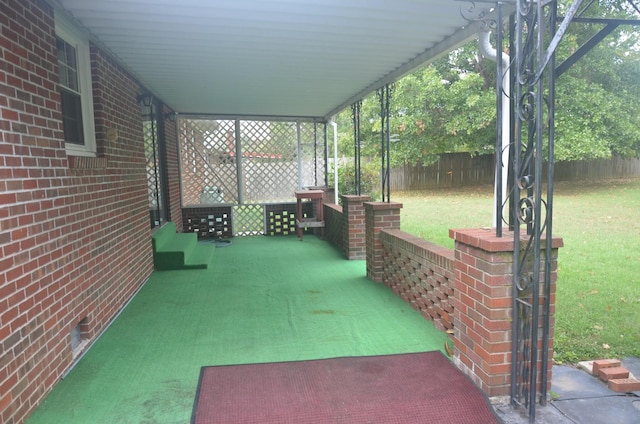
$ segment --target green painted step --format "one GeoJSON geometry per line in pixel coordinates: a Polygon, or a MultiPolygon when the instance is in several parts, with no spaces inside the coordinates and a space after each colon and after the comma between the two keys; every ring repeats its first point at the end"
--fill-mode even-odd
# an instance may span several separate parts
{"type": "Polygon", "coordinates": [[[154,256],[154,263],[157,270],[203,269],[206,269],[212,258],[215,251],[215,245],[205,244],[199,244],[196,233],[176,233],[175,223],[169,222],[153,234],[152,241],[154,256]]]}

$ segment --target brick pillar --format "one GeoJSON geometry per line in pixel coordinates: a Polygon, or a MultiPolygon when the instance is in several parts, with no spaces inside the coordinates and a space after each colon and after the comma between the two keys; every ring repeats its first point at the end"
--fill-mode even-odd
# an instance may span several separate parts
{"type": "MultiPolygon", "coordinates": [[[[501,238],[495,237],[495,229],[465,229],[463,230],[450,230],[450,235],[455,241],[454,318],[454,339],[455,347],[454,362],[479,385],[488,396],[505,396],[510,394],[512,354],[512,310],[513,232],[505,232],[501,238]]],[[[548,380],[550,389],[553,347],[553,327],[555,307],[555,293],[558,249],[563,243],[561,238],[554,237],[552,245],[552,260],[549,355],[548,370],[548,380]]],[[[543,285],[541,284],[540,302],[543,302],[543,285]]]]}
{"type": "Polygon", "coordinates": [[[366,256],[365,215],[364,202],[370,201],[372,197],[365,195],[358,196],[356,195],[341,195],[343,210],[343,226],[342,230],[343,238],[343,248],[345,256],[350,260],[355,259],[364,260],[366,256]]]}
{"type": "Polygon", "coordinates": [[[383,256],[383,246],[379,236],[382,229],[400,229],[400,210],[403,204],[394,202],[387,203],[377,202],[364,202],[366,218],[366,267],[367,275],[371,280],[382,283],[384,261],[383,256]]]}

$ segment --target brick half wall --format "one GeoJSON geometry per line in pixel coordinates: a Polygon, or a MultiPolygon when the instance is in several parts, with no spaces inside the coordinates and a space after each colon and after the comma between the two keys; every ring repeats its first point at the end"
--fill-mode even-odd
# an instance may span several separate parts
{"type": "MultiPolygon", "coordinates": [[[[450,235],[455,241],[455,330],[454,335],[455,349],[454,362],[460,368],[489,396],[505,396],[510,394],[512,362],[513,267],[514,232],[505,232],[503,237],[496,237],[494,229],[461,229],[450,231],[450,235]]],[[[549,312],[550,328],[548,359],[548,391],[550,387],[552,367],[555,305],[555,290],[557,275],[558,249],[564,244],[560,237],[553,237],[551,245],[550,306],[549,312]]],[[[538,369],[541,369],[542,337],[541,327],[544,316],[541,309],[538,325],[539,329],[538,354],[538,369]]],[[[540,308],[544,300],[543,276],[540,272],[540,308]]],[[[527,239],[523,236],[520,245],[525,245],[527,239]]],[[[544,269],[544,263],[540,263],[540,269],[544,269]]],[[[539,257],[544,258],[544,250],[539,257]]]]}
{"type": "Polygon", "coordinates": [[[381,230],[380,237],[383,247],[383,271],[382,282],[418,311],[426,318],[434,322],[435,327],[443,331],[453,330],[453,307],[455,260],[454,251],[396,229],[381,230]]]}
{"type": "Polygon", "coordinates": [[[341,206],[333,203],[324,203],[325,235],[325,239],[344,253],[346,249],[344,245],[343,228],[344,215],[341,206]]]}
{"type": "Polygon", "coordinates": [[[359,196],[351,195],[342,195],[341,198],[343,206],[329,203],[324,203],[325,234],[325,238],[341,250],[347,259],[352,260],[361,260],[366,258],[366,223],[365,202],[371,201],[371,197],[366,195],[359,196]]]}
{"type": "MultiPolygon", "coordinates": [[[[512,366],[512,327],[513,233],[509,232],[502,237],[496,237],[493,229],[475,229],[449,230],[456,243],[453,251],[398,230],[400,204],[364,203],[367,214],[367,276],[374,281],[383,283],[440,329],[453,333],[454,349],[453,361],[489,396],[509,395],[512,366]]],[[[551,244],[550,306],[549,311],[550,327],[547,384],[549,390],[551,378],[551,359],[553,355],[553,335],[558,249],[563,246],[562,238],[554,237],[551,244]]],[[[541,305],[545,294],[540,293],[541,305]]],[[[542,365],[539,358],[538,367],[542,365]]]]}

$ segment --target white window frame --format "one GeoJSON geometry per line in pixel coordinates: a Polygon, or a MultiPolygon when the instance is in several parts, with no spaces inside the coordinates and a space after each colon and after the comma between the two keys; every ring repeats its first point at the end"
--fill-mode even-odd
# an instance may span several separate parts
{"type": "Polygon", "coordinates": [[[90,54],[89,41],[87,36],[60,13],[56,13],[55,22],[55,29],[56,35],[75,48],[77,56],[77,70],[79,90],[80,95],[83,125],[84,145],[68,143],[65,144],[67,154],[73,156],[96,156],[96,143],[91,74],[90,54]]]}

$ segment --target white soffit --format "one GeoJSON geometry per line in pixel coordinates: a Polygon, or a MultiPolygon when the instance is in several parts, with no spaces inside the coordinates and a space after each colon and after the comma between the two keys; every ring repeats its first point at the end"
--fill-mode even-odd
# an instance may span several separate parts
{"type": "Polygon", "coordinates": [[[372,91],[459,45],[477,31],[459,12],[470,4],[453,0],[194,0],[58,0],[64,9],[89,30],[100,46],[104,47],[154,94],[179,113],[248,116],[274,116],[326,118],[372,91]]]}

